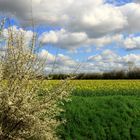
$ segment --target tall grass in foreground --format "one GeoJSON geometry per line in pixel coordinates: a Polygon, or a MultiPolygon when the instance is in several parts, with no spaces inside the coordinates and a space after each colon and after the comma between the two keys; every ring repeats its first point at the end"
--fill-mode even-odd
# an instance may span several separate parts
{"type": "Polygon", "coordinates": [[[64,107],[66,111],[59,116],[66,119],[67,121],[66,123],[58,127],[58,132],[63,140],[140,140],[140,80],[76,80],[72,82],[77,88],[73,91],[72,102],[66,103],[64,107]]]}
{"type": "Polygon", "coordinates": [[[66,111],[67,112],[63,113],[61,117],[67,119],[67,122],[59,127],[58,129],[58,133],[61,134],[61,138],[64,140],[139,140],[140,138],[140,98],[134,97],[127,95],[129,96],[114,96],[82,97],[73,97],[71,102],[65,105],[64,107],[66,111]]]}
{"type": "MultiPolygon", "coordinates": [[[[43,72],[45,64],[44,60],[40,59],[37,54],[36,49],[38,49],[36,45],[36,34],[34,33],[31,41],[27,45],[25,42],[24,32],[20,31],[16,33],[10,26],[7,30],[7,36],[1,44],[6,44],[3,48],[4,50],[0,55],[0,139],[3,140],[53,140],[57,139],[55,133],[55,129],[60,122],[55,117],[63,110],[58,107],[58,103],[62,103],[62,100],[67,100],[69,93],[69,89],[67,81],[63,81],[62,83],[56,85],[51,88],[47,88],[42,89],[40,85],[41,83],[43,86],[43,80],[33,80],[43,72]]],[[[0,35],[2,39],[2,36],[4,26],[1,26],[0,35]]]]}

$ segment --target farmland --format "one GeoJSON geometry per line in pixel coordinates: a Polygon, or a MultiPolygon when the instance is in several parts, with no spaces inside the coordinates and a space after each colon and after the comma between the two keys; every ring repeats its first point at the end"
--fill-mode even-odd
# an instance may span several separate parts
{"type": "MultiPolygon", "coordinates": [[[[60,136],[61,134],[61,139],[68,140],[132,140],[139,140],[140,138],[140,84],[140,80],[83,80],[77,80],[70,82],[76,87],[72,94],[72,101],[64,105],[65,112],[61,114],[60,119],[66,119],[67,121],[66,123],[58,127],[57,131],[60,136]]],[[[56,83],[59,81],[50,81],[50,83],[56,83]]]]}

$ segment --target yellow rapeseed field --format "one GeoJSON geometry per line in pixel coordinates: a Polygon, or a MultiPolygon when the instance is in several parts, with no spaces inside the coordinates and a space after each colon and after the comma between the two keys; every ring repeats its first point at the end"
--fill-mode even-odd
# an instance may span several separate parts
{"type": "MultiPolygon", "coordinates": [[[[134,96],[140,95],[140,80],[72,80],[71,83],[76,91],[77,92],[81,94],[87,94],[88,92],[90,95],[92,91],[92,95],[110,95],[136,95],[134,96]]],[[[49,80],[51,81],[46,81],[46,85],[48,88],[48,84],[50,87],[51,85],[60,83],[60,81],[58,80],[49,80]]]]}

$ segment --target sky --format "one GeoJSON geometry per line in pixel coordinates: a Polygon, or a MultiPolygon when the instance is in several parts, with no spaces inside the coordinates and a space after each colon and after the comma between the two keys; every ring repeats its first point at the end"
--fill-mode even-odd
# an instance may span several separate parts
{"type": "MultiPolygon", "coordinates": [[[[85,73],[96,72],[102,72],[116,70],[129,69],[130,63],[139,68],[140,64],[140,0],[50,0],[0,0],[0,10],[1,18],[5,16],[10,17],[11,26],[16,32],[20,31],[24,32],[25,36],[25,41],[29,41],[32,37],[33,31],[31,24],[33,19],[35,26],[35,31],[38,35],[38,40],[43,45],[38,53],[41,58],[47,59],[46,72],[52,71],[58,73],[72,73],[76,70],[80,73],[87,72],[85,73]]],[[[5,29],[3,34],[5,35],[8,27],[6,24],[5,29]]]]}

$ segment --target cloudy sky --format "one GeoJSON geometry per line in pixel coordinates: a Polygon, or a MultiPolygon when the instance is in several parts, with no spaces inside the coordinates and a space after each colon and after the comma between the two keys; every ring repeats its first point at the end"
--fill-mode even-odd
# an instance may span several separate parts
{"type": "MultiPolygon", "coordinates": [[[[46,66],[46,70],[49,71],[53,68],[55,72],[74,72],[77,68],[79,72],[100,72],[114,70],[127,69],[132,62],[133,65],[140,66],[140,0],[0,0],[0,11],[2,18],[5,14],[10,17],[11,21],[11,25],[14,30],[17,31],[19,30],[25,33],[26,41],[30,39],[32,35],[32,30],[31,23],[32,18],[36,27],[35,30],[38,34],[38,40],[43,44],[42,48],[39,53],[40,57],[46,58],[48,61],[48,65],[46,66]]],[[[5,26],[5,28],[4,34],[7,30],[5,26]]]]}

